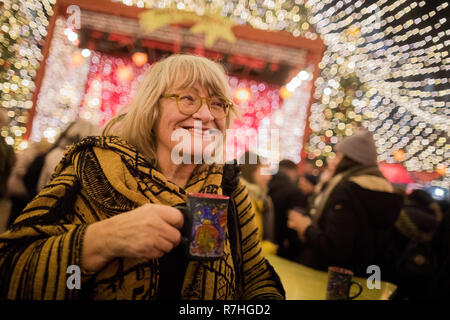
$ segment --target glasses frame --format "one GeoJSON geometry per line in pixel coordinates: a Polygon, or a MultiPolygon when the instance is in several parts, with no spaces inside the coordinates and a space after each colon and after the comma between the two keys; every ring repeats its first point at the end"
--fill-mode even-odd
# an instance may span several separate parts
{"type": "Polygon", "coordinates": [[[233,105],[234,104],[227,99],[224,99],[226,103],[225,110],[225,114],[224,116],[219,118],[214,115],[211,109],[210,100],[212,99],[209,97],[205,97],[197,96],[200,98],[200,102],[198,106],[195,110],[195,111],[191,113],[187,113],[182,111],[179,105],[179,101],[180,95],[176,94],[164,94],[166,95],[161,95],[162,98],[175,98],[178,111],[182,114],[187,116],[191,116],[191,115],[196,113],[200,109],[203,104],[203,101],[205,101],[211,114],[212,116],[213,114],[214,119],[219,120],[226,118],[228,116],[229,110],[233,105]]]}

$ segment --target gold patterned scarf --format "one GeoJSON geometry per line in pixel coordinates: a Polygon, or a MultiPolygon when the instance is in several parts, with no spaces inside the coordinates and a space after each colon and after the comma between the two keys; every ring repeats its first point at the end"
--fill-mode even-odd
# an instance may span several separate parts
{"type": "MultiPolygon", "coordinates": [[[[188,193],[200,192],[222,194],[224,166],[216,164],[197,167],[184,189],[166,179],[163,174],[151,166],[134,147],[116,137],[89,137],[69,149],[56,169],[51,181],[27,206],[8,231],[0,236],[0,297],[11,299],[71,299],[76,298],[105,299],[156,299],[160,280],[159,259],[152,260],[120,258],[113,260],[95,275],[83,279],[82,288],[69,290],[67,286],[67,268],[71,265],[82,266],[81,253],[84,233],[89,224],[96,222],[133,209],[149,202],[172,206],[184,204],[188,193]]],[[[262,255],[253,212],[245,187],[240,181],[233,190],[231,198],[236,212],[237,241],[232,245],[229,229],[226,234],[223,258],[213,261],[188,261],[180,295],[181,299],[284,299],[284,291],[274,270],[262,255]]]]}

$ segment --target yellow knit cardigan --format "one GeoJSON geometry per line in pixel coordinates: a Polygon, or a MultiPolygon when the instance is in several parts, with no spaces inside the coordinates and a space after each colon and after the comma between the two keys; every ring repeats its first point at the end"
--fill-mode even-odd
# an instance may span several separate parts
{"type": "MultiPolygon", "coordinates": [[[[133,209],[149,202],[173,206],[185,203],[187,193],[202,192],[222,194],[223,165],[210,165],[195,171],[184,189],[166,179],[164,175],[151,166],[134,147],[116,137],[90,137],[69,148],[56,170],[51,181],[28,205],[14,223],[11,229],[0,235],[0,298],[15,299],[79,299],[85,297],[91,299],[155,299],[159,282],[159,259],[145,260],[141,259],[117,258],[96,274],[83,281],[81,289],[68,289],[66,282],[68,277],[67,268],[71,265],[81,266],[81,254],[84,232],[89,224],[133,209]]],[[[224,257],[214,261],[189,261],[180,293],[181,299],[284,299],[284,291],[278,276],[262,254],[253,211],[244,185],[240,181],[232,193],[232,200],[236,207],[239,240],[232,252],[228,230],[225,242],[224,257]]]]}

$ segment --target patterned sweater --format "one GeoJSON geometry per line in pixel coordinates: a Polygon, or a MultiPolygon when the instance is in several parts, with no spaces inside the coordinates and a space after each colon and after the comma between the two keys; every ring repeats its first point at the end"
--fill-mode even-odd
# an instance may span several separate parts
{"type": "MultiPolygon", "coordinates": [[[[0,235],[0,298],[19,299],[153,299],[157,297],[160,280],[160,259],[146,259],[115,258],[96,274],[83,279],[81,289],[68,290],[66,282],[68,277],[67,268],[72,265],[82,266],[81,256],[84,232],[90,224],[133,209],[147,203],[153,203],[173,206],[184,204],[188,193],[202,192],[222,194],[226,188],[224,182],[225,166],[216,164],[198,167],[184,188],[180,188],[148,163],[135,148],[117,137],[89,137],[70,147],[57,167],[52,179],[46,186],[28,205],[14,223],[11,229],[0,235]]],[[[227,228],[223,257],[213,261],[185,261],[186,269],[178,295],[183,299],[284,299],[284,291],[276,272],[262,255],[254,215],[245,185],[239,181],[229,193],[235,213],[235,232],[230,232],[230,223],[227,228]]]]}

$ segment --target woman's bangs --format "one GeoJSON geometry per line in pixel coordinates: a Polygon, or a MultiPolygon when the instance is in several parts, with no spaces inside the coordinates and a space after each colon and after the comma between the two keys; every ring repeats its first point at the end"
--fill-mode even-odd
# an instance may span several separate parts
{"type": "Polygon", "coordinates": [[[174,68],[173,72],[170,72],[169,79],[168,87],[176,90],[180,89],[184,89],[193,87],[197,82],[197,78],[191,69],[184,65],[179,66],[181,67],[175,68],[174,68]]]}
{"type": "Polygon", "coordinates": [[[219,78],[216,74],[217,70],[212,69],[208,66],[203,64],[195,63],[186,63],[176,68],[177,72],[171,72],[170,77],[170,87],[176,90],[181,89],[191,88],[198,84],[202,87],[207,91],[209,95],[218,95],[222,96],[227,97],[227,93],[225,85],[219,78]]]}

